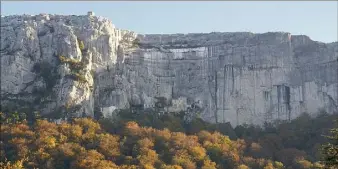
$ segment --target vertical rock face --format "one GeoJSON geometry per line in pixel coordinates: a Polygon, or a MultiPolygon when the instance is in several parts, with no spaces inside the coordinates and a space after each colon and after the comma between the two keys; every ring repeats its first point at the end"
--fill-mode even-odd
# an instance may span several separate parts
{"type": "Polygon", "coordinates": [[[96,17],[91,15],[85,16],[72,16],[50,15],[41,14],[36,16],[25,15],[21,16],[7,16],[1,18],[1,94],[2,108],[12,109],[15,107],[26,108],[26,111],[38,110],[44,115],[48,114],[50,115],[60,117],[67,113],[72,116],[93,115],[94,103],[94,98],[93,91],[95,83],[92,79],[96,72],[100,72],[102,67],[116,63],[117,59],[117,50],[119,45],[119,41],[127,34],[134,35],[128,31],[117,30],[110,21],[104,18],[96,17]],[[63,60],[60,59],[62,55],[63,60]]]}
{"type": "Polygon", "coordinates": [[[201,108],[203,119],[214,122],[226,122],[230,121],[232,125],[236,125],[245,123],[262,124],[266,121],[287,120],[295,118],[303,112],[307,112],[311,114],[317,113],[321,108],[330,113],[337,112],[337,87],[338,67],[337,55],[338,51],[337,43],[326,44],[312,41],[307,36],[292,36],[288,33],[278,32],[261,34],[241,33],[222,33],[173,35],[151,35],[139,36],[141,47],[125,59],[126,70],[135,82],[134,88],[138,96],[157,97],[164,97],[170,100],[177,102],[179,98],[186,98],[188,107],[193,104],[201,108]]]}
{"type": "Polygon", "coordinates": [[[152,35],[137,35],[133,32],[116,29],[109,20],[91,15],[81,16],[39,15],[35,16],[7,16],[1,18],[1,105],[9,109],[13,104],[50,115],[60,116],[64,115],[81,116],[93,116],[94,109],[102,111],[105,117],[117,108],[152,108],[157,107],[169,112],[177,112],[183,110],[200,114],[203,119],[212,122],[231,122],[232,126],[245,123],[262,124],[266,121],[294,119],[302,112],[313,114],[322,109],[330,113],[337,112],[338,108],[338,43],[325,44],[313,41],[305,36],[292,36],[288,33],[280,32],[257,34],[243,32],[231,33],[152,35]]]}

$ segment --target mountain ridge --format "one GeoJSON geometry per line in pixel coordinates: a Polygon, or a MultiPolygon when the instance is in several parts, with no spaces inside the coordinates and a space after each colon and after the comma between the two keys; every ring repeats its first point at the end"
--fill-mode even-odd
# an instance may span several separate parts
{"type": "MultiPolygon", "coordinates": [[[[229,32],[218,31],[206,32],[185,33],[179,33],[181,32],[173,33],[139,33],[136,31],[132,31],[139,35],[144,36],[146,35],[151,36],[156,36],[163,35],[165,36],[170,35],[174,36],[177,35],[181,36],[194,35],[199,35],[218,34],[232,34],[236,33],[241,34],[241,33],[245,34],[249,34],[258,35],[272,33],[280,33],[291,34],[290,32],[284,31],[270,31],[258,33],[253,32],[249,31],[229,32]]],[[[76,17],[88,17],[88,13],[87,15],[70,15],[50,14],[38,14],[34,15],[26,14],[19,15],[1,15],[2,20],[3,19],[7,18],[26,17],[26,18],[30,17],[34,18],[34,17],[46,15],[54,17],[67,17],[71,16],[76,17]]],[[[293,34],[291,35],[296,37],[300,36],[304,36],[312,41],[320,43],[330,44],[331,43],[337,43],[338,41],[328,42],[319,41],[311,39],[311,37],[307,35],[303,34],[293,34]]],[[[106,20],[111,21],[108,17],[98,16],[93,15],[93,16],[90,17],[95,17],[97,18],[106,20]]],[[[119,29],[123,30],[127,30],[125,29],[119,28],[119,29]]]]}

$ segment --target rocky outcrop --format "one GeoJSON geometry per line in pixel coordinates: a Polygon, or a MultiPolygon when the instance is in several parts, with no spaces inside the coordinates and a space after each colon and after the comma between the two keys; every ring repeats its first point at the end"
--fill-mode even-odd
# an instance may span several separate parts
{"type": "Polygon", "coordinates": [[[93,75],[102,70],[108,65],[112,65],[116,63],[119,43],[125,36],[136,36],[132,32],[116,29],[110,21],[104,18],[92,16],[74,16],[46,15],[43,14],[35,16],[7,16],[1,18],[1,97],[3,107],[17,107],[26,108],[30,110],[38,110],[44,115],[48,114],[59,117],[64,116],[65,111],[71,115],[78,116],[87,115],[92,117],[94,108],[94,97],[93,92],[94,86],[93,75]]]}
{"type": "Polygon", "coordinates": [[[137,35],[133,32],[116,29],[109,20],[91,15],[79,16],[41,15],[35,16],[7,16],[1,18],[1,105],[8,109],[14,106],[40,111],[43,115],[64,116],[94,116],[93,112],[101,111],[107,117],[117,108],[135,107],[139,109],[155,108],[161,111],[176,112],[183,110],[198,114],[205,120],[212,122],[229,122],[233,125],[246,123],[262,124],[266,121],[294,119],[302,112],[313,114],[322,109],[330,113],[338,111],[338,42],[327,44],[313,41],[305,36],[296,36],[283,32],[256,34],[244,32],[230,33],[153,35],[137,35]]]}

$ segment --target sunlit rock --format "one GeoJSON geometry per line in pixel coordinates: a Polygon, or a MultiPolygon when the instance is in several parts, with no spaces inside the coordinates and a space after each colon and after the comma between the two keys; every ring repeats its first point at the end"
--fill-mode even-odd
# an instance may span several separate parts
{"type": "Polygon", "coordinates": [[[96,16],[91,11],[86,15],[80,16],[69,16],[42,14],[34,16],[29,15],[1,16],[1,104],[6,108],[15,107],[26,108],[25,111],[33,110],[57,119],[67,117],[94,116],[94,109],[103,111],[103,115],[108,117],[117,108],[137,107],[141,109],[155,108],[161,111],[175,112],[186,111],[198,113],[203,119],[212,122],[229,122],[233,125],[248,123],[261,125],[267,121],[294,119],[304,111],[314,115],[321,109],[331,113],[338,111],[338,70],[337,60],[338,50],[337,43],[323,43],[314,41],[303,35],[299,36],[284,32],[274,32],[255,34],[246,32],[222,33],[154,35],[138,35],[131,31],[117,29],[108,19],[96,16]]]}

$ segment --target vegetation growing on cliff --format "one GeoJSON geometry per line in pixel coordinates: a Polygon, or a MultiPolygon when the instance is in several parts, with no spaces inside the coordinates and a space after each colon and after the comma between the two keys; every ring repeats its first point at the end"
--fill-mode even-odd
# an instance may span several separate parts
{"type": "Polygon", "coordinates": [[[78,60],[74,59],[67,58],[63,56],[59,56],[59,59],[61,63],[65,63],[69,65],[69,67],[71,70],[71,74],[67,76],[82,83],[86,83],[87,81],[85,77],[84,72],[83,72],[86,66],[86,64],[78,60]]]}
{"type": "MultiPolygon", "coordinates": [[[[99,168],[106,169],[113,168],[130,169],[134,168],[185,169],[214,169],[218,168],[241,169],[316,169],[325,168],[322,164],[310,158],[315,158],[311,148],[314,144],[318,144],[318,158],[323,157],[323,163],[332,168],[336,167],[337,158],[327,151],[323,151],[324,156],[320,156],[320,144],[327,142],[326,138],[319,135],[330,129],[333,123],[329,123],[338,116],[323,114],[314,119],[304,115],[294,120],[290,123],[282,123],[276,126],[266,125],[265,129],[252,126],[239,126],[233,129],[228,125],[221,126],[204,122],[195,118],[190,124],[181,120],[182,113],[177,115],[167,114],[157,118],[150,114],[142,114],[132,113],[125,110],[123,114],[119,114],[118,121],[113,122],[104,118],[98,121],[86,118],[76,119],[58,124],[44,120],[37,120],[32,124],[27,123],[24,117],[17,114],[1,114],[1,140],[0,145],[1,157],[1,168],[80,168],[99,168]],[[233,135],[231,139],[227,134],[233,135]]],[[[333,142],[326,147],[334,147],[338,139],[334,128],[333,142]]]]}
{"type": "Polygon", "coordinates": [[[135,38],[132,42],[132,47],[139,47],[140,43],[140,39],[139,38],[135,38]]]}
{"type": "Polygon", "coordinates": [[[47,61],[43,61],[41,62],[35,63],[31,71],[36,74],[33,80],[25,84],[25,87],[22,88],[20,92],[16,94],[10,93],[4,93],[1,95],[2,103],[0,109],[0,111],[13,112],[18,111],[22,113],[30,114],[35,110],[40,108],[55,99],[55,95],[53,89],[57,83],[60,78],[60,76],[57,71],[57,68],[53,66],[47,61]]]}
{"type": "Polygon", "coordinates": [[[36,90],[33,92],[47,93],[51,93],[53,87],[56,85],[58,79],[59,81],[60,77],[60,76],[57,71],[56,67],[52,66],[49,62],[45,61],[37,63],[33,66],[33,72],[37,74],[41,77],[46,84],[46,88],[43,90],[40,89],[42,88],[37,88],[33,89],[36,90]]]}
{"type": "Polygon", "coordinates": [[[78,39],[76,40],[78,40],[78,44],[81,51],[83,51],[85,49],[84,42],[82,40],[78,39]]]}

